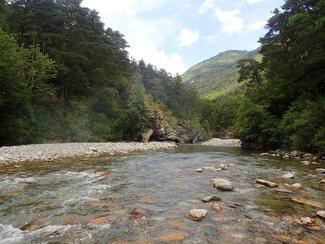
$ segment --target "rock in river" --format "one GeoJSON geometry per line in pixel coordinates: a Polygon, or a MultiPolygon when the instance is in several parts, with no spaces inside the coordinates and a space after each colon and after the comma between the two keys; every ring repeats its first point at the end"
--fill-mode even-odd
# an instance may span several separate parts
{"type": "Polygon", "coordinates": [[[211,209],[212,209],[217,212],[221,212],[223,209],[220,204],[216,203],[212,203],[211,205],[211,209]]]}
{"type": "Polygon", "coordinates": [[[284,175],[280,178],[287,179],[293,179],[295,177],[293,173],[288,173],[284,175]]]}
{"type": "Polygon", "coordinates": [[[317,214],[318,216],[325,219],[325,211],[318,211],[317,214]]]}
{"type": "Polygon", "coordinates": [[[299,183],[295,183],[291,185],[290,184],[286,184],[284,185],[292,189],[293,190],[298,190],[303,188],[303,186],[299,183]]]}
{"type": "Polygon", "coordinates": [[[221,198],[219,196],[213,195],[215,196],[209,196],[202,199],[203,202],[207,203],[215,201],[221,201],[221,198]]]}
{"type": "Polygon", "coordinates": [[[304,218],[297,219],[295,222],[301,225],[313,225],[311,224],[315,223],[316,220],[312,218],[308,217],[302,217],[304,218]]]}
{"type": "Polygon", "coordinates": [[[278,187],[278,184],[273,182],[268,181],[260,179],[256,179],[256,183],[269,187],[274,188],[278,187]]]}
{"type": "Polygon", "coordinates": [[[189,214],[190,218],[195,221],[200,221],[202,220],[207,216],[208,212],[207,210],[203,209],[192,209],[189,214]]]}
{"type": "Polygon", "coordinates": [[[317,171],[316,172],[323,174],[325,174],[325,168],[319,168],[315,170],[317,171]]]}
{"type": "Polygon", "coordinates": [[[220,178],[214,178],[212,179],[213,185],[213,186],[219,190],[224,191],[233,191],[234,188],[231,182],[227,180],[220,178]]]}

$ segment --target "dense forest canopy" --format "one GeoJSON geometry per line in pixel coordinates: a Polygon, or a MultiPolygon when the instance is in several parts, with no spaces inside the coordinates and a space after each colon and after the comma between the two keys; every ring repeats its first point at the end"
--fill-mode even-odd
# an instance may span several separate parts
{"type": "Polygon", "coordinates": [[[8,2],[0,0],[0,91],[0,145],[6,145],[55,141],[92,141],[115,140],[137,140],[140,134],[151,126],[145,116],[150,101],[181,119],[194,119],[198,100],[195,91],[185,86],[179,77],[173,77],[164,70],[159,70],[151,65],[131,60],[127,51],[128,45],[122,34],[104,26],[97,12],[81,6],[81,0],[13,0],[8,2]]]}

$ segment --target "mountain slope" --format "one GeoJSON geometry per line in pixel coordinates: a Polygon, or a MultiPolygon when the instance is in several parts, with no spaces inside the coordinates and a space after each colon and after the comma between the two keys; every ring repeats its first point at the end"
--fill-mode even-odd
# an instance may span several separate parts
{"type": "Polygon", "coordinates": [[[248,51],[231,50],[224,52],[220,53],[216,56],[202,62],[194,66],[184,73],[182,77],[185,83],[190,84],[196,88],[199,92],[201,96],[215,97],[222,93],[236,89],[239,85],[237,81],[239,77],[237,65],[237,62],[242,59],[253,58],[259,58],[258,50],[248,51]]]}

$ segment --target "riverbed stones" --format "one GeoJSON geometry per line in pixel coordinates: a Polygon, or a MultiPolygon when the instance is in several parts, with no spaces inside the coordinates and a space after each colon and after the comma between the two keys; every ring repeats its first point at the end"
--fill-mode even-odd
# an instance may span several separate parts
{"type": "Polygon", "coordinates": [[[192,220],[196,221],[200,221],[204,219],[208,215],[208,211],[204,209],[192,209],[189,214],[189,216],[192,220]]]}
{"type": "Polygon", "coordinates": [[[214,195],[212,196],[205,197],[201,200],[206,203],[212,202],[221,201],[221,198],[218,196],[214,195]]]}
{"type": "Polygon", "coordinates": [[[301,218],[296,220],[295,222],[300,225],[311,225],[315,223],[317,221],[313,218],[307,217],[303,217],[301,218]]]}
{"type": "Polygon", "coordinates": [[[297,203],[310,206],[318,208],[322,208],[324,207],[323,203],[317,201],[312,199],[308,199],[304,197],[300,196],[301,197],[296,197],[292,198],[292,202],[293,201],[297,203]]]}
{"type": "Polygon", "coordinates": [[[318,216],[324,219],[325,219],[325,211],[318,211],[317,214],[318,216]]]}
{"type": "Polygon", "coordinates": [[[224,191],[233,191],[234,189],[234,188],[231,182],[225,179],[219,178],[214,178],[212,179],[213,185],[213,186],[219,190],[224,191]]]}
{"type": "Polygon", "coordinates": [[[189,235],[188,233],[184,232],[176,231],[178,232],[167,232],[162,234],[157,237],[157,241],[158,240],[162,242],[180,242],[186,239],[189,235]]]}
{"type": "Polygon", "coordinates": [[[292,179],[296,176],[292,173],[288,173],[284,175],[280,178],[285,179],[292,179]]]}
{"type": "Polygon", "coordinates": [[[256,179],[256,183],[263,185],[267,187],[273,188],[277,188],[278,186],[278,184],[270,181],[268,181],[261,179],[256,179]]]}
{"type": "Polygon", "coordinates": [[[88,223],[88,224],[93,225],[104,225],[109,223],[109,221],[108,217],[104,216],[101,216],[97,217],[93,219],[91,219],[88,223]]]}

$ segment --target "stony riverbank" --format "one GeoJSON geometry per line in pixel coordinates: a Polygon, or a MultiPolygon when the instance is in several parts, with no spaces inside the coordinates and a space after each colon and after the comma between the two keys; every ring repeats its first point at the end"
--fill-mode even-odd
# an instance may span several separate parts
{"type": "Polygon", "coordinates": [[[202,143],[202,145],[211,146],[219,146],[236,147],[240,147],[241,145],[241,141],[238,139],[228,139],[214,138],[210,140],[202,143]]]}
{"type": "Polygon", "coordinates": [[[59,159],[64,158],[71,158],[85,156],[94,156],[102,154],[121,154],[128,153],[136,151],[140,151],[159,150],[170,149],[176,147],[176,144],[171,142],[161,142],[139,143],[134,142],[126,143],[121,142],[119,143],[74,143],[52,144],[44,144],[30,145],[6,147],[0,147],[0,164],[5,164],[26,162],[31,161],[50,161],[59,159]]]}

